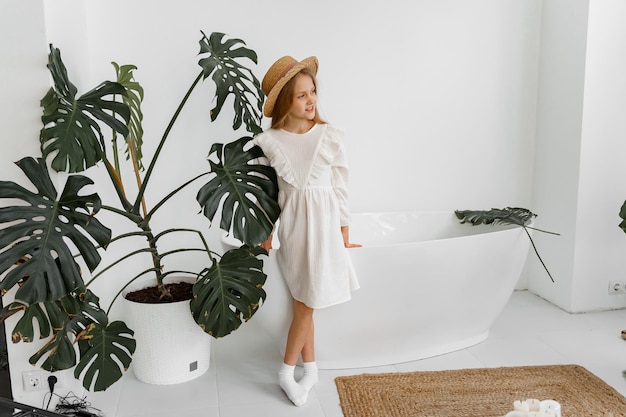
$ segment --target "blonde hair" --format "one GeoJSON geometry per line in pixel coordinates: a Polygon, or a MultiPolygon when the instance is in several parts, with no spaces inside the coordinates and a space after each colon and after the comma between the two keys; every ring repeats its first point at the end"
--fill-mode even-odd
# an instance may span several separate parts
{"type": "MultiPolygon", "coordinates": [[[[280,92],[276,100],[271,116],[272,120],[271,127],[277,129],[284,127],[286,119],[293,102],[293,98],[295,82],[298,75],[303,74],[311,77],[315,88],[317,89],[317,81],[314,73],[306,67],[300,71],[286,83],[280,92]]],[[[318,124],[327,124],[319,115],[318,109],[316,107],[313,121],[318,124]]]]}

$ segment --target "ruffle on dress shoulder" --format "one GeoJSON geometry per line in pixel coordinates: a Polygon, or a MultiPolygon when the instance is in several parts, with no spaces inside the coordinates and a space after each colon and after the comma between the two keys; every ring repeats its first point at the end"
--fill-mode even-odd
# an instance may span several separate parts
{"type": "Polygon", "coordinates": [[[274,169],[279,177],[280,177],[285,181],[293,186],[297,186],[297,182],[292,168],[287,157],[286,157],[276,140],[273,139],[270,132],[265,132],[254,138],[254,143],[261,147],[270,164],[274,169]]]}
{"type": "Polygon", "coordinates": [[[337,155],[341,151],[342,143],[342,139],[344,134],[343,130],[329,124],[325,124],[325,132],[323,132],[318,153],[312,164],[309,180],[310,181],[318,178],[319,176],[327,166],[331,165],[337,155]]]}

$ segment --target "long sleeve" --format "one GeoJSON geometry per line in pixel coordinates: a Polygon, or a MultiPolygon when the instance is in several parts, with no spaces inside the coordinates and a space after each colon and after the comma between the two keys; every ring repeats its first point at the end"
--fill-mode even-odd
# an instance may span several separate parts
{"type": "Polygon", "coordinates": [[[332,164],[331,169],[332,177],[331,175],[332,184],[340,206],[340,218],[341,226],[345,226],[349,224],[350,220],[350,212],[348,204],[348,191],[349,173],[346,155],[343,144],[341,142],[339,149],[339,151],[335,157],[332,164]]]}

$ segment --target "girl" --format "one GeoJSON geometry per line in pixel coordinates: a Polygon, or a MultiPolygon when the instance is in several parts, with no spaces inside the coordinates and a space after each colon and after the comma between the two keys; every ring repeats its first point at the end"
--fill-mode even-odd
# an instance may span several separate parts
{"type": "MultiPolygon", "coordinates": [[[[293,316],[287,338],[285,354],[279,376],[280,385],[294,405],[301,406],[306,402],[310,390],[318,380],[314,349],[314,332],[313,315],[314,309],[328,307],[351,299],[351,291],[358,289],[358,283],[345,248],[361,246],[350,243],[348,226],[350,214],[347,204],[347,186],[348,172],[342,141],[343,132],[320,119],[317,109],[316,79],[318,60],[314,56],[299,62],[288,55],[276,61],[269,69],[262,82],[262,89],[267,97],[264,106],[264,115],[272,118],[271,127],[253,140],[264,152],[270,164],[277,172],[279,189],[278,200],[281,211],[277,233],[281,246],[277,253],[279,267],[293,298],[293,316]],[[301,355],[305,374],[299,382],[294,381],[295,364],[301,355]]],[[[262,245],[268,252],[271,248],[272,235],[262,245]]]]}

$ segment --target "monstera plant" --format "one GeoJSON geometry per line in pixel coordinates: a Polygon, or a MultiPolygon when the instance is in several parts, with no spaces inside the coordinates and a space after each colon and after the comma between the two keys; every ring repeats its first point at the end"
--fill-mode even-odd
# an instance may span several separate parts
{"type": "Polygon", "coordinates": [[[201,34],[200,45],[199,73],[175,111],[148,163],[144,167],[142,151],[143,137],[141,105],[144,91],[134,78],[135,66],[113,64],[118,80],[103,82],[81,96],[70,79],[59,50],[51,44],[48,65],[53,85],[41,101],[43,126],[40,132],[41,157],[23,157],[16,163],[30,183],[27,187],[8,181],[0,181],[0,290],[3,296],[12,289],[13,300],[0,311],[1,322],[14,314],[21,314],[12,333],[12,340],[27,342],[47,337],[50,341],[30,358],[30,362],[50,371],[74,368],[74,374],[88,390],[104,390],[120,378],[131,361],[135,346],[132,330],[123,321],[109,321],[109,314],[90,287],[94,280],[106,276],[110,268],[126,260],[144,256],[151,260],[129,276],[123,287],[140,277],[152,276],[160,301],[167,302],[173,298],[170,284],[163,280],[172,273],[187,273],[195,277],[190,313],[205,331],[215,337],[228,335],[254,314],[265,296],[260,242],[267,238],[279,213],[275,172],[271,168],[251,163],[262,155],[260,148],[251,145],[250,134],[260,133],[261,111],[264,97],[257,77],[240,61],[256,63],[256,54],[239,39],[231,39],[220,33],[201,34]],[[210,112],[211,122],[218,117],[228,98],[234,102],[233,131],[246,127],[244,136],[228,144],[214,143],[210,149],[208,172],[189,178],[150,208],[145,205],[144,196],[152,181],[156,163],[175,123],[193,91],[209,76],[215,85],[215,104],[210,112]],[[154,230],[151,220],[165,204],[178,204],[172,197],[203,178],[208,181],[199,188],[195,204],[185,200],[177,209],[181,214],[186,210],[197,214],[200,207],[207,218],[207,230],[217,213],[221,213],[220,227],[233,233],[244,245],[220,256],[208,247],[203,232],[173,225],[161,231],[154,230]],[[104,202],[98,194],[86,191],[95,182],[83,171],[104,170],[114,189],[113,202],[104,202]],[[116,235],[97,218],[103,212],[119,215],[134,228],[116,235]],[[191,234],[197,242],[186,247],[161,249],[159,245],[164,237],[176,233],[191,234]],[[176,253],[201,253],[205,262],[200,270],[190,271],[176,264],[176,253]],[[122,245],[125,254],[107,265],[101,265],[103,251],[113,245],[122,245]],[[131,164],[137,186],[122,183],[121,166],[131,164]],[[67,172],[63,190],[57,191],[53,177],[67,172]],[[126,156],[117,153],[124,146],[126,156]]]}

